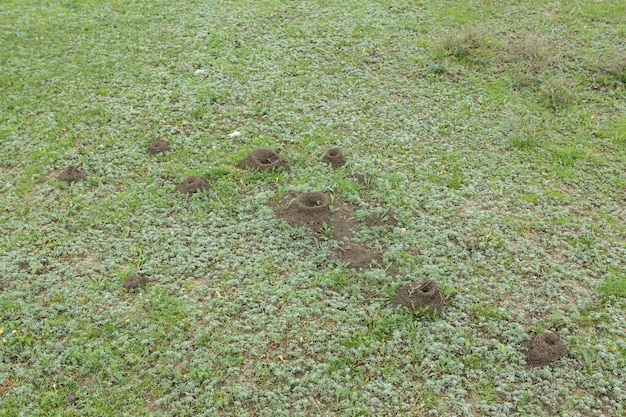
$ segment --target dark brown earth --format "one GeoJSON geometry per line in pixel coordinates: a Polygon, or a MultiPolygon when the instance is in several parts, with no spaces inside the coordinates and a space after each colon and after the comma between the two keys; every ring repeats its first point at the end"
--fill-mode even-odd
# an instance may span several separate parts
{"type": "Polygon", "coordinates": [[[125,280],[124,284],[124,288],[128,290],[134,290],[136,289],[143,288],[147,285],[147,281],[146,277],[140,276],[130,276],[125,280]]]}
{"type": "Polygon", "coordinates": [[[149,145],[148,150],[148,154],[152,156],[153,156],[160,153],[165,153],[170,151],[170,147],[168,143],[162,139],[158,139],[149,145]]]}
{"type": "Polygon", "coordinates": [[[528,348],[527,359],[527,363],[531,366],[543,366],[547,365],[553,361],[566,355],[566,348],[558,335],[548,332],[537,335],[532,341],[526,341],[523,345],[528,348]]]}
{"type": "Polygon", "coordinates": [[[304,227],[316,234],[329,234],[329,236],[337,240],[341,240],[351,237],[356,228],[356,224],[353,208],[348,206],[342,206],[335,208],[331,211],[330,204],[330,199],[328,194],[319,192],[307,192],[296,196],[291,193],[286,196],[278,206],[274,207],[275,215],[295,227],[304,227]]]}
{"type": "Polygon", "coordinates": [[[19,261],[17,265],[20,270],[28,270],[30,266],[29,266],[28,262],[22,261],[20,263],[19,261]]]}
{"type": "Polygon", "coordinates": [[[419,283],[409,283],[398,288],[394,302],[395,304],[405,306],[412,312],[418,312],[426,308],[426,311],[436,315],[440,314],[443,302],[437,283],[431,280],[425,280],[419,283]]]}
{"type": "Polygon", "coordinates": [[[190,176],[186,178],[174,188],[176,192],[191,194],[204,189],[209,189],[209,183],[205,180],[197,176],[190,176]]]}
{"type": "Polygon", "coordinates": [[[322,160],[325,163],[329,164],[334,168],[338,168],[342,166],[346,163],[346,159],[342,152],[339,148],[335,147],[327,151],[322,160]]]}
{"type": "Polygon", "coordinates": [[[60,173],[58,177],[59,180],[69,183],[78,182],[83,180],[86,178],[86,174],[82,170],[78,169],[75,165],[71,165],[65,170],[60,173]]]}
{"type": "Polygon", "coordinates": [[[365,271],[377,266],[382,268],[383,264],[382,257],[379,252],[369,249],[362,245],[357,243],[345,243],[330,257],[343,263],[347,263],[348,267],[360,271],[365,271]]]}
{"type": "Polygon", "coordinates": [[[279,169],[283,169],[289,172],[289,164],[286,158],[279,154],[269,149],[256,149],[250,153],[247,157],[242,160],[238,167],[242,169],[254,169],[264,171],[273,171],[279,169]]]}

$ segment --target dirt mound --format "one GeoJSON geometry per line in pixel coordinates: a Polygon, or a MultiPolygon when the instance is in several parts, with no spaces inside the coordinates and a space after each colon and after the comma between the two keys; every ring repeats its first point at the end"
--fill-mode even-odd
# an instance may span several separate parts
{"type": "Polygon", "coordinates": [[[356,226],[354,218],[354,210],[348,206],[342,206],[331,210],[329,197],[326,193],[316,192],[306,192],[294,197],[294,194],[288,194],[274,210],[277,217],[285,221],[292,226],[297,227],[304,227],[315,233],[319,234],[327,238],[333,238],[337,240],[341,240],[345,237],[351,237],[356,226]]]}
{"type": "Polygon", "coordinates": [[[431,280],[425,280],[419,283],[409,283],[398,288],[394,302],[395,304],[405,306],[412,312],[420,311],[427,308],[426,312],[436,315],[440,314],[443,302],[437,283],[431,280]]]}
{"type": "Polygon", "coordinates": [[[141,288],[143,288],[147,285],[147,281],[146,277],[140,276],[129,276],[125,281],[123,285],[126,290],[133,290],[141,288]]]}
{"type": "Polygon", "coordinates": [[[532,366],[544,366],[559,358],[566,355],[567,351],[563,343],[557,335],[549,332],[538,334],[532,341],[527,341],[524,345],[528,348],[527,359],[527,363],[532,366]]]}
{"type": "Polygon", "coordinates": [[[289,164],[286,158],[271,150],[267,149],[256,149],[250,153],[247,157],[242,160],[238,167],[242,169],[254,169],[264,171],[273,171],[279,169],[283,169],[289,171],[289,164]]]}
{"type": "Polygon", "coordinates": [[[209,189],[209,183],[205,180],[197,176],[190,176],[186,178],[174,188],[176,192],[191,194],[204,189],[209,189]]]}
{"type": "Polygon", "coordinates": [[[59,180],[69,183],[78,182],[83,180],[86,178],[86,174],[82,170],[78,169],[75,165],[71,165],[65,170],[60,173],[58,177],[59,180]]]}
{"type": "Polygon", "coordinates": [[[371,269],[374,263],[380,267],[382,267],[383,263],[382,257],[379,252],[369,249],[362,245],[357,243],[345,243],[330,257],[343,263],[347,263],[349,268],[359,271],[365,271],[371,269]]]}
{"type": "Polygon", "coordinates": [[[156,154],[168,152],[170,151],[170,147],[166,141],[159,139],[149,145],[148,150],[148,154],[152,156],[156,155],[156,154]]]}
{"type": "Polygon", "coordinates": [[[329,164],[334,168],[338,168],[342,166],[346,163],[346,159],[339,148],[335,147],[327,151],[322,160],[325,163],[329,164]]]}

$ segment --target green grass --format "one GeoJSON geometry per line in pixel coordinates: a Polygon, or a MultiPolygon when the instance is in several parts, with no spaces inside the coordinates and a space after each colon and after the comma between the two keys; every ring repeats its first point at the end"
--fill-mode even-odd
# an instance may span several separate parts
{"type": "Polygon", "coordinates": [[[170,416],[292,416],[415,415],[467,416],[624,415],[625,305],[626,86],[624,64],[626,9],[621,1],[545,3],[527,0],[504,5],[496,2],[354,1],[68,1],[4,0],[0,10],[0,416],[170,416]],[[270,207],[288,193],[321,190],[354,206],[361,222],[368,214],[394,212],[399,227],[364,229],[353,240],[381,251],[387,268],[358,274],[331,259],[338,244],[329,229],[316,239],[279,221],[270,207]],[[428,278],[436,281],[447,297],[441,317],[413,315],[391,303],[399,285],[428,278]],[[546,368],[528,368],[521,343],[544,331],[559,332],[569,354],[546,368]],[[291,172],[243,172],[235,167],[253,148],[269,147],[289,158],[291,172]],[[191,174],[205,178],[212,188],[190,197],[173,193],[175,185],[191,174]],[[342,148],[348,163],[337,171],[321,163],[322,155],[334,145],[342,148]],[[71,164],[87,172],[87,180],[67,186],[56,177],[71,164]],[[150,157],[147,145],[160,137],[171,145],[171,153],[150,157]],[[125,291],[123,281],[138,273],[149,279],[145,289],[125,291]],[[354,180],[355,173],[367,176],[363,185],[354,180]]]}

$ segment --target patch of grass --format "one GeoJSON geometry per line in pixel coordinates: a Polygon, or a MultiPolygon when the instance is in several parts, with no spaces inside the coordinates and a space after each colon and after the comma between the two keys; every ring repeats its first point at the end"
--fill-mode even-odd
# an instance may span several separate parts
{"type": "Polygon", "coordinates": [[[608,275],[604,280],[599,289],[600,292],[606,297],[611,297],[622,298],[626,297],[626,276],[623,272],[617,271],[608,275]]]}
{"type": "Polygon", "coordinates": [[[457,32],[451,32],[444,36],[440,43],[439,47],[444,55],[455,59],[464,64],[479,66],[485,66],[491,46],[491,40],[489,34],[482,28],[477,26],[473,26],[457,32]]]}

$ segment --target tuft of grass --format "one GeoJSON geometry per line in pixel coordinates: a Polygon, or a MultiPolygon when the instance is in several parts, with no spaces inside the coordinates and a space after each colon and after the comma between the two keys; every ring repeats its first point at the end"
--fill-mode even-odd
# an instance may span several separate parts
{"type": "Polygon", "coordinates": [[[550,108],[556,110],[565,108],[574,103],[577,97],[576,86],[570,79],[563,77],[549,77],[541,82],[538,93],[542,102],[550,108]]]}
{"type": "Polygon", "coordinates": [[[444,36],[440,42],[439,47],[444,56],[450,57],[455,59],[462,63],[472,65],[481,66],[486,64],[489,50],[492,46],[489,34],[483,28],[476,26],[472,26],[459,32],[450,32],[444,36]]]}

